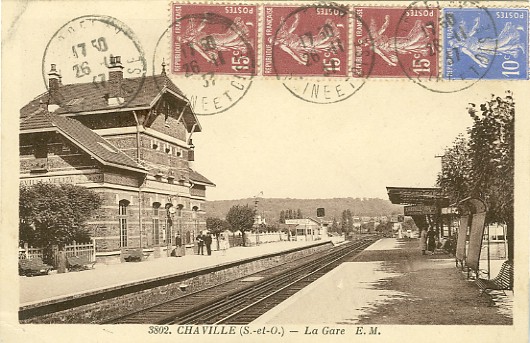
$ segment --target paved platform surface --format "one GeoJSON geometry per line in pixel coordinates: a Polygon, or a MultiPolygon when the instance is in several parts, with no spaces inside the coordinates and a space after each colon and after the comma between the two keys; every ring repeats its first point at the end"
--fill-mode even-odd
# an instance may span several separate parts
{"type": "Polygon", "coordinates": [[[135,262],[104,265],[106,264],[96,264],[94,269],[80,272],[72,272],[33,277],[19,276],[20,302],[21,306],[55,299],[70,295],[78,294],[149,279],[205,268],[236,261],[321,243],[322,241],[307,242],[301,241],[285,241],[281,242],[269,243],[251,247],[234,247],[227,250],[225,256],[219,251],[212,251],[212,255],[188,255],[181,257],[166,257],[134,263],[135,262]]]}
{"type": "MultiPolygon", "coordinates": [[[[510,325],[513,321],[513,292],[507,291],[507,297],[498,291],[493,299],[488,296],[480,296],[480,292],[474,281],[467,280],[466,276],[455,267],[454,259],[447,254],[421,255],[417,239],[409,240],[390,238],[383,238],[357,256],[346,262],[257,319],[252,324],[284,325],[289,324],[310,324],[331,325],[335,324],[424,325],[510,325]]],[[[492,264],[491,276],[496,276],[503,260],[494,260],[492,264]]],[[[487,266],[487,261],[481,261],[481,269],[487,266]]]]}

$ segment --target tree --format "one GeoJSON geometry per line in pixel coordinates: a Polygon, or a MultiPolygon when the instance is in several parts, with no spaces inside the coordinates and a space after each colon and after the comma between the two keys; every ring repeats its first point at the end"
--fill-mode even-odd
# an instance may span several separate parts
{"type": "Polygon", "coordinates": [[[343,232],[347,232],[348,230],[347,226],[348,224],[348,219],[346,210],[343,210],[341,220],[341,229],[343,232]]]}
{"type": "Polygon", "coordinates": [[[232,233],[239,230],[242,234],[243,246],[245,246],[245,231],[249,230],[253,227],[254,221],[255,211],[247,205],[243,206],[239,205],[235,205],[230,208],[226,216],[226,221],[230,224],[232,233]]]}
{"type": "Polygon", "coordinates": [[[56,184],[38,183],[30,186],[20,185],[19,210],[19,233],[20,241],[50,251],[53,245],[63,246],[73,241],[82,242],[90,242],[90,236],[85,222],[93,216],[100,207],[102,202],[101,196],[93,191],[82,187],[69,184],[56,184]]]}
{"type": "Polygon", "coordinates": [[[343,232],[353,232],[353,216],[350,210],[348,208],[347,210],[343,210],[341,218],[341,228],[343,232]]]}
{"type": "Polygon", "coordinates": [[[229,225],[227,221],[216,217],[208,217],[206,220],[206,226],[209,231],[215,235],[217,241],[217,245],[219,249],[219,236],[221,233],[229,228],[229,225]]]}
{"type": "Polygon", "coordinates": [[[453,203],[467,197],[476,197],[485,201],[488,208],[486,223],[505,223],[507,228],[508,259],[513,260],[514,226],[513,209],[514,197],[514,125],[515,103],[510,92],[503,98],[492,96],[492,99],[478,107],[471,103],[468,112],[473,120],[473,126],[468,130],[469,138],[458,137],[452,148],[447,149],[442,164],[442,172],[438,179],[438,183],[453,203]]]}
{"type": "Polygon", "coordinates": [[[283,210],[281,210],[279,219],[279,223],[281,224],[285,224],[285,211],[283,210]]]}
{"type": "Polygon", "coordinates": [[[338,224],[335,217],[334,219],[333,217],[333,221],[330,229],[332,231],[330,232],[335,232],[340,233],[339,225],[338,224]]]}
{"type": "Polygon", "coordinates": [[[508,258],[513,261],[514,206],[514,125],[515,103],[509,92],[504,98],[493,96],[491,100],[481,105],[478,111],[473,103],[468,110],[473,120],[473,125],[469,132],[470,136],[470,155],[472,163],[472,196],[483,199],[488,207],[487,222],[505,223],[507,228],[508,252],[508,258]]]}
{"type": "Polygon", "coordinates": [[[349,210],[351,209],[347,209],[346,211],[347,225],[347,230],[349,231],[353,231],[353,216],[351,211],[349,210]]]}
{"type": "Polygon", "coordinates": [[[301,210],[302,209],[298,209],[296,214],[296,218],[298,219],[302,219],[303,218],[301,210]]]}
{"type": "Polygon", "coordinates": [[[438,176],[437,184],[443,189],[445,195],[449,196],[451,204],[459,200],[463,199],[469,195],[471,188],[471,168],[472,170],[470,155],[469,140],[462,135],[459,135],[453,143],[453,146],[445,149],[444,155],[442,157],[442,171],[438,176]]]}

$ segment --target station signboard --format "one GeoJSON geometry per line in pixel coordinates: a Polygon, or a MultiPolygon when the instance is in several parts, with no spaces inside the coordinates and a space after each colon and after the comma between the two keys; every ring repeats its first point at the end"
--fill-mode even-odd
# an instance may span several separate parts
{"type": "Polygon", "coordinates": [[[405,206],[404,209],[404,215],[408,216],[419,215],[432,215],[437,214],[437,210],[436,206],[428,205],[411,205],[409,206],[405,206]]]}

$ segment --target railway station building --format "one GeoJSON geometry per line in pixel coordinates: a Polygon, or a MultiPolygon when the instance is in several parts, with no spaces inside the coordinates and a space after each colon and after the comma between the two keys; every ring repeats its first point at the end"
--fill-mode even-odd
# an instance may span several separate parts
{"type": "Polygon", "coordinates": [[[103,200],[100,210],[89,222],[90,234],[95,240],[98,259],[112,259],[124,248],[153,248],[155,258],[161,256],[171,245],[178,231],[187,249],[192,249],[197,233],[206,229],[204,205],[207,187],[216,185],[193,168],[194,155],[193,134],[201,132],[201,126],[182,91],[167,77],[164,65],[161,74],[139,78],[124,78],[120,56],[111,57],[107,82],[84,83],[63,85],[56,66],[52,64],[48,77],[48,91],[32,100],[20,110],[20,183],[26,185],[37,183],[71,183],[89,188],[100,194],[103,200]]]}
{"type": "Polygon", "coordinates": [[[327,227],[317,220],[312,218],[303,218],[301,219],[286,219],[285,224],[295,229],[295,234],[296,240],[305,241],[310,241],[323,239],[327,239],[327,227]]]}

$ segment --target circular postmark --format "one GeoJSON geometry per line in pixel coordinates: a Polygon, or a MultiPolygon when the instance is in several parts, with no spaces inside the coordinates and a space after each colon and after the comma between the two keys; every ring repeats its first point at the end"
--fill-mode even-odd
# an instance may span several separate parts
{"type": "MultiPolygon", "coordinates": [[[[153,73],[157,74],[160,70],[170,77],[181,90],[188,100],[195,114],[200,115],[211,115],[225,112],[236,104],[247,94],[257,70],[256,55],[258,9],[256,5],[226,6],[209,5],[191,6],[184,4],[172,4],[172,23],[158,39],[153,57],[153,73]],[[160,69],[165,60],[168,44],[170,48],[170,70],[160,69]]],[[[164,84],[156,84],[161,89],[164,84]]]]}
{"type": "Polygon", "coordinates": [[[497,53],[497,29],[495,21],[487,8],[475,2],[470,1],[452,2],[451,7],[441,8],[438,2],[428,1],[418,1],[410,4],[402,13],[395,31],[394,53],[402,71],[412,81],[422,87],[433,92],[442,93],[449,93],[458,92],[469,88],[479,81],[485,78],[492,67],[497,53]]]}
{"type": "Polygon", "coordinates": [[[74,18],[56,31],[46,46],[42,60],[42,74],[44,83],[50,92],[51,99],[57,106],[77,106],[81,108],[89,109],[93,104],[84,103],[83,94],[102,93],[113,106],[125,106],[135,99],[143,85],[147,70],[147,63],[142,46],[134,33],[129,27],[119,20],[110,16],[94,15],[88,15],[74,18]],[[49,89],[52,77],[60,84],[84,84],[82,93],[77,97],[65,96],[60,88],[49,89]],[[129,81],[123,82],[114,82],[117,78],[129,81]],[[113,74],[113,70],[118,72],[113,74]]]}
{"type": "MultiPolygon", "coordinates": [[[[282,81],[283,85],[291,94],[300,99],[311,103],[324,104],[334,103],[346,100],[362,88],[371,70],[371,63],[365,68],[355,69],[353,63],[361,64],[362,57],[350,59],[351,44],[350,39],[353,32],[351,28],[351,14],[347,7],[334,4],[320,4],[305,6],[265,6],[264,55],[264,76],[271,75],[282,81]],[[355,77],[351,77],[350,73],[354,73],[355,77]]],[[[364,25],[361,19],[359,25],[364,25]]]]}

